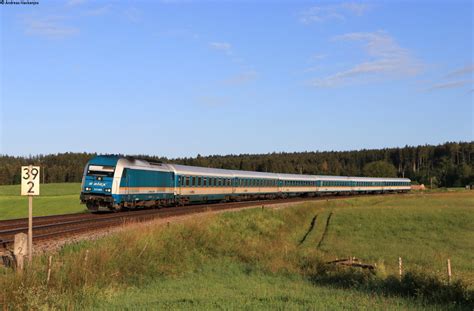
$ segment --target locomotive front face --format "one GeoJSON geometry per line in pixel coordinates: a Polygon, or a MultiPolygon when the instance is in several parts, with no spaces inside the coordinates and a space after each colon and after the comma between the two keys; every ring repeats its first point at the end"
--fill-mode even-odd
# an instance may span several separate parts
{"type": "Polygon", "coordinates": [[[108,159],[103,159],[97,158],[88,163],[84,173],[81,194],[81,202],[86,204],[88,209],[92,211],[97,211],[100,207],[109,208],[113,207],[114,200],[112,194],[114,176],[116,167],[116,163],[109,163],[108,159]]]}
{"type": "Polygon", "coordinates": [[[89,164],[84,180],[83,189],[82,189],[84,193],[111,195],[113,179],[115,168],[114,166],[110,166],[89,164]]]}

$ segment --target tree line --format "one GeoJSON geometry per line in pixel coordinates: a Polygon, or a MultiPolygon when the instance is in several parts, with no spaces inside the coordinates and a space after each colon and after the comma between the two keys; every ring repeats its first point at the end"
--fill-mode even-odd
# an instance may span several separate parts
{"type": "MultiPolygon", "coordinates": [[[[298,152],[289,153],[285,152],[262,154],[216,155],[168,159],[164,157],[144,155],[134,155],[141,158],[163,162],[217,168],[282,173],[322,175],[389,177],[402,177],[409,178],[415,183],[444,187],[456,187],[474,184],[474,142],[448,142],[438,145],[406,146],[402,148],[391,148],[350,151],[298,152]]],[[[46,183],[61,182],[80,182],[86,162],[96,155],[95,153],[61,153],[55,154],[20,157],[0,155],[0,185],[15,184],[20,183],[20,166],[30,164],[42,166],[42,181],[46,183]]]]}

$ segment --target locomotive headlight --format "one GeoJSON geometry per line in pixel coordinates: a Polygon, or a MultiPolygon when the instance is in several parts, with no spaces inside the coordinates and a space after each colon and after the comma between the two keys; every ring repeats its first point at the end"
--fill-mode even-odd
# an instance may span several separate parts
{"type": "Polygon", "coordinates": [[[106,188],[105,191],[106,192],[110,193],[111,191],[111,189],[110,188],[106,188]]]}
{"type": "Polygon", "coordinates": [[[90,191],[93,189],[90,187],[86,187],[85,189],[86,191],[90,191]]]}

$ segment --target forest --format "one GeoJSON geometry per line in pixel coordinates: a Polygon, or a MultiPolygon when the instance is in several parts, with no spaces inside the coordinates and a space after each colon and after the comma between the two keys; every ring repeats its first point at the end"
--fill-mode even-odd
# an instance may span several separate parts
{"type": "MultiPolygon", "coordinates": [[[[263,154],[215,155],[169,159],[164,157],[149,155],[130,155],[140,158],[168,163],[172,163],[217,168],[283,173],[325,175],[388,177],[401,177],[410,178],[414,184],[422,184],[435,187],[462,187],[469,184],[474,184],[474,141],[472,142],[449,142],[438,145],[407,146],[400,148],[390,148],[352,151],[278,152],[263,154]]],[[[59,154],[37,155],[24,157],[4,155],[0,155],[0,185],[15,184],[20,183],[20,166],[32,164],[41,166],[42,182],[46,183],[69,182],[80,182],[86,162],[97,154],[93,153],[76,153],[68,152],[59,154]]]]}

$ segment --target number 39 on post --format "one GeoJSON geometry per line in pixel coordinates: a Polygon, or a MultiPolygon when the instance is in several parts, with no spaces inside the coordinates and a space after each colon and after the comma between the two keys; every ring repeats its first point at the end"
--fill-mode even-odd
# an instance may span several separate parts
{"type": "Polygon", "coordinates": [[[40,194],[40,166],[22,166],[21,169],[22,174],[21,181],[21,196],[36,196],[40,194]]]}

